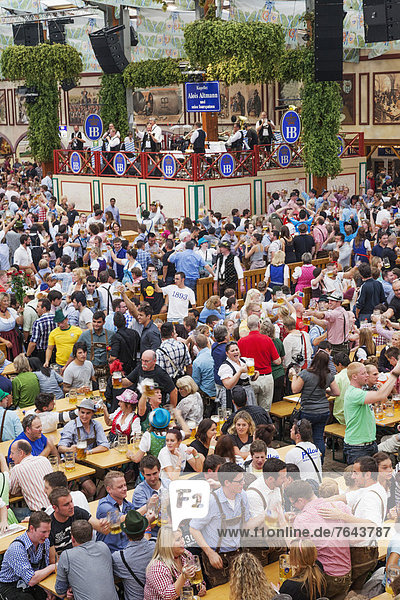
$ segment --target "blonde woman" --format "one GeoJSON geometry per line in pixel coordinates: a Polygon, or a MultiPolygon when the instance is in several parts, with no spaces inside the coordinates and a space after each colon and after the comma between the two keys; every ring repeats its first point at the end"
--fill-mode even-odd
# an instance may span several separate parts
{"type": "Polygon", "coordinates": [[[232,565],[230,577],[230,600],[272,600],[276,593],[268,581],[260,562],[253,554],[246,552],[241,552],[235,559],[232,565]]]}
{"type": "Polygon", "coordinates": [[[197,385],[191,376],[185,375],[177,380],[176,385],[182,399],[180,401],[177,406],[181,413],[185,421],[194,421],[196,428],[203,418],[203,401],[201,395],[199,394],[197,385]]]}
{"type": "Polygon", "coordinates": [[[247,315],[247,310],[250,304],[259,304],[259,305],[261,309],[262,303],[262,295],[260,291],[256,289],[252,288],[254,289],[251,289],[247,292],[244,304],[241,310],[241,319],[247,319],[248,313],[247,315]]]}
{"type": "Polygon", "coordinates": [[[67,302],[70,302],[70,297],[74,292],[79,291],[83,291],[83,288],[86,281],[86,272],[83,268],[79,267],[72,270],[72,281],[68,288],[66,296],[67,296],[67,302]]]}
{"type": "MultiPolygon", "coordinates": [[[[190,578],[193,578],[195,573],[195,565],[187,563],[194,557],[191,553],[185,549],[181,530],[173,531],[171,525],[164,525],[159,530],[153,556],[146,570],[146,581],[144,589],[144,600],[174,600],[180,597],[184,586],[190,586],[190,578]]],[[[198,596],[204,596],[207,592],[203,581],[198,596]]]]}
{"type": "Polygon", "coordinates": [[[222,306],[220,297],[216,295],[212,295],[206,302],[200,314],[199,319],[199,323],[206,323],[206,319],[211,315],[215,315],[222,320],[225,318],[225,308],[222,306]]]}
{"type": "Polygon", "coordinates": [[[255,424],[249,413],[244,410],[236,412],[232,425],[228,430],[228,432],[234,444],[235,455],[239,455],[246,460],[250,452],[250,446],[254,439],[254,435],[256,428],[255,424]]]}
{"type": "Polygon", "coordinates": [[[310,540],[304,539],[295,539],[290,546],[290,562],[295,576],[284,581],[280,588],[280,593],[292,595],[292,600],[315,600],[325,595],[326,584],[321,563],[317,559],[317,550],[314,544],[310,540]]]}
{"type": "Polygon", "coordinates": [[[25,355],[21,353],[13,360],[13,365],[18,375],[12,380],[12,389],[13,405],[19,408],[23,408],[34,405],[36,398],[40,392],[40,387],[38,378],[31,370],[29,362],[25,355]]]}
{"type": "Polygon", "coordinates": [[[107,262],[105,258],[102,258],[102,250],[99,248],[93,248],[90,253],[91,262],[90,265],[90,270],[93,276],[97,278],[99,273],[100,272],[106,270],[107,266],[107,262]]]}
{"type": "Polygon", "coordinates": [[[359,338],[358,345],[355,349],[355,353],[354,355],[353,362],[361,362],[363,363],[369,358],[376,355],[376,345],[374,341],[373,336],[372,330],[368,327],[361,327],[359,331],[359,338]]]}
{"type": "Polygon", "coordinates": [[[282,250],[278,250],[274,255],[270,264],[267,266],[264,279],[268,285],[272,287],[277,286],[281,287],[284,285],[289,287],[290,276],[289,271],[289,267],[285,263],[285,254],[282,250]]]}

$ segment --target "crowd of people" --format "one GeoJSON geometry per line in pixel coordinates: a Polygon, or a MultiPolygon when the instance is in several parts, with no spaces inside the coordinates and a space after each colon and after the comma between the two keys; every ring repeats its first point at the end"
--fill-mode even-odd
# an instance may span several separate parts
{"type": "Polygon", "coordinates": [[[132,242],[125,239],[115,198],[104,210],[97,205],[90,216],[77,212],[73,201],[53,196],[51,178],[10,171],[0,188],[0,380],[0,439],[11,443],[7,456],[0,455],[0,533],[7,534],[11,526],[27,520],[27,531],[10,543],[0,568],[0,597],[4,600],[41,600],[52,594],[39,584],[56,572],[55,595],[77,600],[96,599],[155,600],[205,596],[207,589],[229,582],[232,600],[272,598],[276,590],[261,567],[287,555],[286,545],[274,546],[258,533],[255,545],[242,543],[238,527],[253,531],[265,526],[346,524],[374,529],[367,542],[288,539],[291,566],[279,590],[296,600],[343,599],[350,589],[371,598],[389,585],[395,592],[400,571],[397,535],[389,545],[386,569],[377,570],[379,531],[388,518],[396,518],[400,489],[394,466],[400,440],[396,427],[380,426],[383,416],[398,409],[400,398],[400,270],[397,266],[400,196],[385,174],[370,179],[365,195],[350,195],[348,189],[273,192],[264,215],[234,209],[228,216],[209,210],[197,220],[169,218],[158,203],[137,208],[138,234],[132,242]],[[208,482],[211,489],[208,514],[183,521],[178,531],[172,528],[168,504],[169,484],[183,475],[208,482]],[[128,461],[73,482],[57,466],[73,457],[84,462],[123,443],[129,442],[128,461]],[[344,425],[343,453],[348,466],[342,483],[327,475],[327,447],[340,443],[325,434],[327,424],[344,425]],[[293,393],[298,395],[287,432],[274,424],[274,405],[293,393]],[[212,293],[202,306],[199,291],[204,277],[212,277],[212,293]],[[71,410],[57,410],[57,403],[68,396],[71,410]],[[21,494],[23,503],[9,505],[9,496],[21,494]],[[281,446],[289,434],[292,446],[281,446]]]}

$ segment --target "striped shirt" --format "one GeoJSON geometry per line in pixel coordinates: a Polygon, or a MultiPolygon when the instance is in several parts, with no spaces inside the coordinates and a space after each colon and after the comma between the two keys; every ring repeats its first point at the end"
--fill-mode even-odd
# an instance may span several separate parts
{"type": "Polygon", "coordinates": [[[35,511],[49,507],[50,503],[44,489],[44,476],[54,471],[53,470],[49,460],[43,456],[36,456],[28,455],[19,464],[15,465],[10,474],[10,494],[15,495],[19,492],[21,492],[29,509],[35,511]]]}
{"type": "Polygon", "coordinates": [[[55,327],[54,314],[50,313],[45,313],[33,323],[32,330],[31,341],[36,344],[37,349],[44,350],[48,347],[48,340],[50,333],[55,327]]]}

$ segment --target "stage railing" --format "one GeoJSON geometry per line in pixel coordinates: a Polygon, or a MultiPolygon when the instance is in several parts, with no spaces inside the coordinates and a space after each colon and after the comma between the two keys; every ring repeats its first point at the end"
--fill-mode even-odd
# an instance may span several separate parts
{"type": "MultiPolygon", "coordinates": [[[[214,153],[208,151],[204,154],[173,152],[162,151],[157,153],[145,152],[135,153],[122,151],[104,152],[98,149],[86,149],[79,151],[59,149],[54,151],[54,174],[89,176],[133,177],[147,179],[158,179],[183,180],[196,182],[214,179],[230,179],[256,176],[258,172],[274,169],[303,166],[303,158],[304,146],[294,144],[291,148],[291,159],[289,164],[284,166],[280,165],[278,160],[279,150],[283,144],[275,146],[259,145],[255,146],[253,150],[248,150],[214,153]],[[168,171],[163,161],[166,155],[172,155],[174,159],[168,158],[168,171]]],[[[343,146],[342,159],[365,156],[363,133],[342,133],[343,146]]]]}

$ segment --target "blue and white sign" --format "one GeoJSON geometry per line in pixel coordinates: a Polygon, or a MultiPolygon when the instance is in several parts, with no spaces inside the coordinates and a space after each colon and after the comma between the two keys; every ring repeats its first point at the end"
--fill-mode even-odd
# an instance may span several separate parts
{"type": "Polygon", "coordinates": [[[229,153],[224,153],[220,158],[218,162],[218,166],[221,176],[226,177],[230,177],[233,175],[235,167],[235,160],[233,156],[229,153]]]}
{"type": "Polygon", "coordinates": [[[103,124],[102,120],[100,116],[96,114],[90,114],[86,119],[84,127],[84,130],[86,138],[92,141],[98,140],[102,136],[103,130],[103,124]]]}
{"type": "Polygon", "coordinates": [[[189,112],[220,112],[220,94],[219,81],[209,82],[187,83],[185,84],[186,104],[186,110],[189,112]]]}
{"type": "Polygon", "coordinates": [[[280,146],[279,147],[277,151],[277,161],[280,167],[285,168],[289,166],[291,162],[292,157],[291,152],[291,150],[289,146],[285,144],[284,144],[280,146]]]}
{"type": "Polygon", "coordinates": [[[343,153],[345,149],[345,142],[342,136],[338,135],[337,137],[339,142],[338,154],[339,158],[343,153]]]}
{"type": "Polygon", "coordinates": [[[163,173],[166,178],[172,178],[175,176],[177,168],[176,160],[172,154],[166,154],[163,158],[162,160],[161,169],[163,173]]]}
{"type": "Polygon", "coordinates": [[[293,144],[298,141],[301,133],[301,120],[299,115],[295,111],[291,110],[285,113],[282,118],[281,123],[281,133],[284,141],[290,144],[293,144]]]}
{"type": "Polygon", "coordinates": [[[81,155],[77,152],[73,152],[70,157],[70,166],[71,170],[74,174],[78,174],[81,170],[82,166],[82,160],[81,155]]]}
{"type": "Polygon", "coordinates": [[[119,152],[114,156],[113,163],[114,170],[116,174],[120,176],[124,175],[125,172],[127,167],[127,161],[125,155],[119,152]]]}

